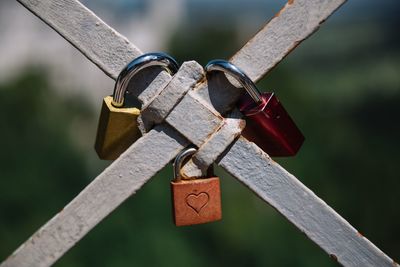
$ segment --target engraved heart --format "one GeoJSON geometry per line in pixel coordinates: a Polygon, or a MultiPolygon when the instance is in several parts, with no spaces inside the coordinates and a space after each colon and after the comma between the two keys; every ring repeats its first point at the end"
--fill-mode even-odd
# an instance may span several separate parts
{"type": "Polygon", "coordinates": [[[209,202],[209,196],[208,194],[204,192],[199,192],[201,193],[195,194],[193,193],[188,195],[186,198],[186,202],[188,206],[195,210],[198,213],[200,213],[201,209],[209,202]]]}

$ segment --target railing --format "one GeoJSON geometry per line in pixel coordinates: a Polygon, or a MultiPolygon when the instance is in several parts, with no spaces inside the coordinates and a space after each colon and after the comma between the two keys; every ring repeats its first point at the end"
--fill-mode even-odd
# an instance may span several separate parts
{"type": "MultiPolygon", "coordinates": [[[[197,175],[209,165],[215,162],[248,187],[263,200],[275,208],[309,238],[344,266],[399,266],[388,257],[296,178],[285,170],[254,144],[241,137],[237,139],[241,129],[240,113],[229,113],[225,118],[220,115],[230,111],[232,105],[238,98],[240,90],[229,83],[223,78],[207,81],[204,77],[203,68],[195,62],[185,62],[173,78],[165,72],[159,73],[156,78],[142,81],[142,90],[135,93],[143,104],[141,128],[150,130],[98,176],[75,198],[3,262],[0,267],[50,266],[125,200],[136,193],[142,186],[167,164],[186,146],[191,143],[200,148],[194,156],[198,161],[191,161],[182,168],[187,175],[197,175]],[[195,122],[189,120],[186,116],[189,107],[191,115],[201,118],[195,122]],[[208,90],[216,86],[219,90],[208,90]],[[179,97],[174,93],[180,89],[179,97]],[[153,112],[146,112],[151,108],[153,112]],[[224,94],[228,89],[230,93],[224,94]]],[[[114,80],[120,71],[131,59],[141,55],[141,51],[76,0],[18,0],[22,4],[61,35],[114,80]]],[[[298,0],[288,2],[282,10],[259,32],[232,57],[232,62],[241,68],[255,81],[259,80],[301,42],[313,33],[345,0],[298,0]]]]}

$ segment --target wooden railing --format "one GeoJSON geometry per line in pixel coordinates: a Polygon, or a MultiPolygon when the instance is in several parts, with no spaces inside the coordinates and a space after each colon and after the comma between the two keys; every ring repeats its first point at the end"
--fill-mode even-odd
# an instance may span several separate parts
{"type": "MultiPolygon", "coordinates": [[[[340,263],[345,266],[399,266],[388,257],[310,190],[254,144],[242,137],[236,138],[240,133],[242,126],[240,115],[231,110],[241,91],[222,78],[206,81],[202,67],[197,62],[185,62],[173,78],[165,72],[159,73],[155,79],[146,78],[142,82],[143,91],[134,92],[143,106],[142,115],[140,119],[141,127],[146,133],[97,177],[59,213],[43,226],[2,263],[0,267],[19,267],[50,266],[125,200],[136,193],[141,187],[176,156],[183,148],[192,143],[200,149],[194,156],[197,160],[184,165],[183,171],[188,175],[197,175],[214,162],[248,187],[263,200],[275,208],[309,238],[340,263]],[[198,118],[194,123],[187,114],[198,118]],[[180,89],[179,97],[174,93],[180,89]],[[210,90],[218,85],[218,90],[210,90]]],[[[140,50],[76,0],[17,0],[55,30],[114,80],[122,68],[132,59],[142,54],[140,50]]],[[[297,0],[288,2],[282,10],[260,31],[232,57],[231,61],[242,69],[255,81],[259,80],[301,42],[313,33],[346,0],[297,0]]]]}

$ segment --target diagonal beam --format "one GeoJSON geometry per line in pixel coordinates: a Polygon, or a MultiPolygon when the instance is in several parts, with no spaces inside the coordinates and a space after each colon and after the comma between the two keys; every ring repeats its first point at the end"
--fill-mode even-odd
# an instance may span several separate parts
{"type": "Polygon", "coordinates": [[[272,206],[309,238],[325,251],[332,259],[336,260],[343,266],[395,267],[399,265],[387,256],[372,243],[355,229],[344,219],[296,178],[275,162],[264,152],[254,144],[240,137],[217,163],[233,176],[249,188],[264,201],[272,206]]]}
{"type": "Polygon", "coordinates": [[[343,4],[347,0],[289,0],[285,7],[233,56],[230,60],[245,72],[254,82],[260,79],[294,49],[297,45],[308,37],[319,28],[320,24],[326,20],[331,14],[343,4]]]}
{"type": "Polygon", "coordinates": [[[61,211],[35,233],[8,258],[0,266],[4,267],[49,267],[110,213],[129,197],[133,195],[152,177],[165,166],[185,147],[189,144],[183,137],[166,125],[159,125],[136,142],[93,181],[61,211]]]}
{"type": "Polygon", "coordinates": [[[132,59],[141,55],[142,53],[136,46],[129,42],[126,38],[109,26],[99,18],[90,10],[76,0],[16,0],[19,2],[57,32],[69,42],[85,56],[102,70],[107,75],[115,80],[122,68],[132,59]]]}
{"type": "MultiPolygon", "coordinates": [[[[120,71],[131,59],[140,55],[141,51],[124,37],[104,22],[77,0],[16,0],[19,2],[55,30],[109,76],[115,79],[120,71]]],[[[319,28],[320,24],[326,19],[347,0],[290,0],[284,8],[232,57],[232,62],[241,68],[255,81],[261,78],[276,65],[299,44],[319,28]]]]}
{"type": "MultiPolygon", "coordinates": [[[[258,79],[274,66],[300,42],[308,36],[338,7],[344,2],[341,0],[323,1],[311,0],[299,0],[295,3],[292,1],[265,28],[266,30],[262,30],[263,33],[248,43],[238,54],[234,56],[233,61],[238,65],[254,79],[258,79]],[[263,55],[267,67],[259,66],[262,69],[254,71],[247,65],[241,64],[247,60],[253,65],[252,58],[256,57],[259,52],[263,55]],[[281,37],[278,29],[283,26],[288,31],[282,31],[287,34],[281,37]],[[294,35],[290,34],[295,29],[299,29],[299,35],[294,35]],[[304,26],[299,28],[292,25],[295,22],[304,26]],[[277,51],[270,55],[268,49],[274,49],[277,51]],[[314,7],[307,6],[307,2],[313,3],[314,7]],[[270,40],[267,46],[264,44],[265,40],[270,40]],[[285,19],[279,18],[285,14],[285,19]],[[302,20],[296,20],[300,16],[302,20]],[[275,48],[276,47],[283,47],[283,49],[275,48]]],[[[384,267],[388,262],[388,257],[384,254],[366,239],[362,242],[358,242],[359,240],[355,239],[363,250],[356,250],[359,254],[352,255],[344,253],[347,249],[346,243],[339,243],[333,250],[330,243],[331,242],[339,241],[329,231],[325,233],[323,229],[319,232],[323,237],[324,243],[317,238],[313,238],[313,232],[308,232],[316,229],[304,227],[308,224],[307,220],[322,219],[318,217],[306,216],[301,217],[300,214],[292,213],[287,213],[284,209],[288,206],[276,204],[280,201],[279,195],[275,195],[268,191],[269,180],[261,175],[257,182],[251,183],[247,181],[245,174],[239,173],[235,177],[245,183],[263,199],[269,202],[293,223],[308,235],[312,240],[318,244],[329,253],[333,252],[336,257],[341,257],[340,262],[352,266],[357,266],[351,262],[362,262],[351,259],[365,256],[368,257],[379,257],[384,267]],[[297,222],[293,214],[304,220],[304,224],[297,222]],[[365,254],[365,250],[370,253],[365,254]]],[[[75,40],[81,40],[85,38],[75,38],[81,32],[74,32],[75,30],[79,31],[83,29],[78,27],[66,32],[72,36],[65,36],[65,38],[82,51],[91,55],[86,56],[94,62],[110,76],[115,78],[116,74],[109,70],[118,69],[110,67],[115,59],[115,56],[121,56],[121,62],[125,60],[124,64],[120,64],[119,70],[135,55],[134,51],[127,55],[118,44],[119,41],[125,41],[129,47],[129,43],[120,35],[115,36],[115,31],[110,31],[111,28],[101,22],[99,25],[109,30],[102,31],[106,38],[110,37],[120,39],[114,45],[111,41],[111,46],[106,45],[104,46],[117,54],[113,55],[103,53],[101,57],[92,56],[90,53],[96,53],[97,51],[89,49],[85,43],[75,40]],[[91,59],[93,58],[99,59],[97,61],[91,59]]],[[[54,244],[57,249],[52,248],[56,256],[43,252],[40,248],[38,241],[42,240],[35,234],[39,239],[35,241],[36,246],[29,246],[29,241],[16,251],[14,255],[4,262],[1,266],[16,266],[11,263],[22,263],[17,266],[49,266],[36,261],[31,265],[25,260],[34,259],[38,259],[37,255],[44,253],[45,257],[54,257],[46,263],[53,262],[67,250],[76,242],[86,234],[86,230],[90,229],[96,225],[103,218],[109,213],[105,212],[95,220],[91,220],[84,216],[82,217],[88,221],[89,227],[82,231],[78,231],[76,236],[73,235],[72,244],[66,245],[62,242],[58,243],[48,244],[50,246],[54,244]],[[29,251],[35,255],[29,255],[29,251]]],[[[199,98],[203,98],[204,102],[208,102],[217,106],[218,111],[228,110],[227,106],[233,103],[237,95],[226,98],[215,98],[215,95],[210,95],[211,90],[205,84],[201,84],[197,87],[204,90],[198,90],[197,95],[193,94],[193,99],[199,98]]],[[[22,3],[40,17],[45,17],[48,24],[57,30],[61,35],[65,35],[62,23],[52,23],[53,18],[47,15],[48,10],[36,7],[41,4],[36,0],[19,0],[22,3]]],[[[71,5],[78,9],[70,17],[68,13],[61,15],[79,20],[79,15],[84,14],[88,16],[96,16],[88,10],[82,13],[79,6],[85,8],[76,1],[70,0],[66,2],[59,0],[50,1],[48,0],[42,0],[44,7],[62,10],[64,9],[56,6],[71,5]]],[[[116,166],[127,157],[126,154],[133,154],[137,151],[130,147],[129,152],[126,153],[97,178],[92,183],[92,184],[99,180],[106,179],[105,176],[110,175],[118,170],[116,166]]],[[[297,192],[300,193],[305,187],[291,175],[279,167],[278,177],[282,178],[285,181],[290,181],[295,185],[293,193],[297,192]]],[[[272,173],[276,172],[276,168],[269,169],[265,165],[271,166],[271,162],[260,154],[250,154],[258,160],[252,168],[259,167],[267,173],[272,173]]],[[[254,153],[255,151],[250,149],[246,150],[246,147],[253,145],[241,138],[226,155],[230,157],[228,162],[237,160],[238,153],[231,153],[232,149],[238,144],[245,144],[239,147],[245,155],[248,152],[254,153]]],[[[330,208],[327,206],[322,210],[339,222],[344,221],[344,224],[337,224],[345,230],[354,229],[330,208]]],[[[58,219],[59,214],[38,232],[43,236],[48,229],[55,229],[54,221],[60,225],[64,222],[58,219]]],[[[316,205],[322,201],[312,193],[308,203],[316,205]]],[[[73,222],[75,221],[74,214],[80,206],[70,210],[70,215],[64,218],[73,222]]],[[[134,186],[126,181],[119,184],[110,184],[114,186],[109,191],[113,191],[124,183],[127,187],[134,186]]],[[[129,191],[133,194],[148,178],[139,175],[139,186],[133,191],[129,191]]],[[[236,171],[233,166],[223,165],[225,161],[221,160],[220,164],[230,172],[236,171]]],[[[177,137],[162,139],[162,143],[159,148],[163,147],[163,142],[172,141],[177,138],[182,139],[179,134],[177,137]]],[[[118,198],[110,209],[111,210],[115,209],[124,199],[118,198]]],[[[88,40],[90,47],[91,42],[100,43],[104,36],[96,40],[88,40]]],[[[70,228],[66,227],[66,234],[68,237],[70,228]]],[[[170,136],[169,137],[173,136],[174,131],[169,129],[170,136]]],[[[186,137],[190,138],[190,132],[186,132],[186,137]]],[[[81,201],[85,201],[81,193],[78,197],[81,196],[81,201]]],[[[167,154],[171,157],[176,151],[167,154]]],[[[288,197],[288,204],[293,205],[290,200],[288,197]]],[[[163,130],[162,125],[156,129],[163,130]]],[[[316,221],[314,227],[320,226],[316,221]]],[[[81,22],[77,25],[87,25],[81,22]]],[[[363,263],[370,264],[369,260],[363,263]]],[[[180,128],[178,123],[175,128],[180,128]]],[[[52,14],[57,16],[56,11],[52,14]]],[[[336,230],[340,233],[341,228],[336,230]]],[[[153,129],[149,134],[154,133],[153,129]]],[[[282,186],[276,183],[277,187],[282,186]]],[[[376,262],[372,259],[371,263],[376,262]]],[[[163,152],[158,154],[164,155],[163,152]]],[[[174,148],[178,149],[178,145],[174,148]]],[[[97,198],[95,202],[99,201],[97,198]]]]}

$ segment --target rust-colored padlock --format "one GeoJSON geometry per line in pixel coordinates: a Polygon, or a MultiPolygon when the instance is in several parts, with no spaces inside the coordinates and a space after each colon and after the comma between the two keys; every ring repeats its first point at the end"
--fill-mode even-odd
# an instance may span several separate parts
{"type": "Polygon", "coordinates": [[[173,75],[178,69],[178,65],[172,57],[163,53],[149,53],[141,56],[130,62],[120,73],[116,81],[113,96],[108,96],[104,98],[100,115],[97,134],[95,144],[95,149],[98,155],[101,159],[114,160],[142,135],[137,125],[137,119],[140,114],[140,108],[128,106],[125,102],[125,96],[129,82],[136,73],[145,68],[151,66],[159,66],[163,67],[173,75]]]}
{"type": "Polygon", "coordinates": [[[214,71],[221,71],[226,73],[238,80],[238,81],[248,93],[242,96],[238,103],[239,110],[246,116],[246,126],[242,133],[242,135],[259,146],[262,149],[271,156],[293,156],[297,153],[304,141],[303,135],[285,109],[274,93],[267,92],[261,94],[255,85],[245,73],[230,62],[223,60],[213,60],[208,63],[205,68],[207,72],[214,71]]]}
{"type": "Polygon", "coordinates": [[[219,220],[222,218],[221,207],[221,203],[220,182],[218,177],[185,179],[184,181],[182,178],[180,172],[183,160],[187,157],[195,153],[196,149],[192,148],[188,148],[179,153],[174,162],[174,179],[171,183],[173,214],[174,222],[176,226],[182,226],[206,223],[219,220]]]}

